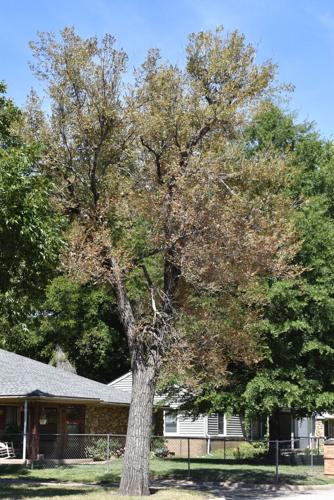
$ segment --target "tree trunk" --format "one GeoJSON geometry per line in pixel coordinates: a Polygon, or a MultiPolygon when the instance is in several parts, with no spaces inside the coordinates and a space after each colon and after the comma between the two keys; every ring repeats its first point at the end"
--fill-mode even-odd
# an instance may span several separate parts
{"type": "Polygon", "coordinates": [[[144,366],[140,363],[132,368],[133,375],[132,396],[129,414],[127,435],[122,476],[120,486],[120,493],[123,495],[138,496],[149,495],[149,463],[150,445],[152,429],[152,420],[153,402],[155,391],[155,371],[153,366],[144,366]]]}

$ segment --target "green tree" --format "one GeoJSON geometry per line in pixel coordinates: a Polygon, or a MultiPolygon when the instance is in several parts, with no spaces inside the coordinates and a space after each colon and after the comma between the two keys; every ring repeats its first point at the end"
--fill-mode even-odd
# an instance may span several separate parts
{"type": "Polygon", "coordinates": [[[58,344],[62,347],[75,367],[78,374],[104,383],[108,383],[115,378],[125,373],[129,368],[127,344],[118,319],[115,300],[104,286],[97,287],[90,284],[81,284],[64,276],[56,277],[46,288],[46,300],[43,306],[43,313],[37,326],[37,332],[39,340],[40,354],[46,359],[50,359],[58,344]]]}
{"type": "Polygon", "coordinates": [[[247,151],[251,154],[273,147],[282,154],[287,155],[297,172],[293,184],[289,186],[295,207],[295,224],[302,241],[294,260],[303,271],[292,279],[278,279],[271,277],[262,283],[262,291],[264,298],[263,319],[253,325],[262,341],[262,354],[257,365],[248,366],[244,361],[230,364],[226,367],[231,375],[221,383],[214,379],[204,381],[197,392],[190,393],[186,406],[196,411],[240,411],[250,419],[257,415],[276,415],[282,407],[290,408],[296,416],[309,415],[316,411],[332,411],[334,406],[334,229],[332,188],[334,175],[334,147],[331,142],[322,140],[316,132],[312,124],[295,124],[294,117],[267,101],[256,114],[245,133],[247,151]]]}
{"type": "Polygon", "coordinates": [[[24,144],[13,131],[21,119],[21,113],[5,94],[5,86],[1,83],[0,94],[0,301],[1,341],[6,346],[13,328],[32,310],[39,299],[57,263],[60,248],[62,244],[61,234],[64,226],[64,221],[50,201],[53,190],[53,182],[42,174],[40,168],[41,148],[35,144],[24,144]]]}

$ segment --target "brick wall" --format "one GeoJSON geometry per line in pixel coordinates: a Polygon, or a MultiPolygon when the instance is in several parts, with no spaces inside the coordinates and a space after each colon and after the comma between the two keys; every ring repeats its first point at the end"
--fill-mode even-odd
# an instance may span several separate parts
{"type": "MultiPolygon", "coordinates": [[[[86,406],[85,429],[85,433],[90,434],[126,434],[127,430],[128,415],[129,409],[128,407],[118,406],[104,406],[86,406]]],[[[158,435],[162,435],[163,429],[163,414],[162,410],[156,411],[155,424],[155,429],[153,430],[153,434],[158,435]]]]}
{"type": "Polygon", "coordinates": [[[118,434],[126,434],[128,417],[128,407],[118,406],[86,406],[85,433],[90,434],[105,434],[109,433],[118,434]]]}

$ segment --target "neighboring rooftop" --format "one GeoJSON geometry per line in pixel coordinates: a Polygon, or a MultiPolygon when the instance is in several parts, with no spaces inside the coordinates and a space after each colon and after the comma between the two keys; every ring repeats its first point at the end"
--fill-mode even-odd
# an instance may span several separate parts
{"type": "MultiPolygon", "coordinates": [[[[126,392],[130,394],[132,393],[132,372],[130,371],[125,374],[114,380],[109,383],[108,386],[118,390],[121,390],[122,392],[126,392]]],[[[157,393],[159,394],[155,394],[154,401],[155,404],[161,403],[163,400],[166,404],[168,401],[166,397],[167,396],[157,393]]],[[[169,402],[168,405],[166,406],[169,406],[169,402]]]]}
{"type": "Polygon", "coordinates": [[[113,387],[82,377],[59,368],[54,367],[5,350],[0,349],[0,397],[18,397],[22,396],[35,397],[50,397],[99,401],[107,403],[124,404],[130,404],[131,394],[113,387]]]}

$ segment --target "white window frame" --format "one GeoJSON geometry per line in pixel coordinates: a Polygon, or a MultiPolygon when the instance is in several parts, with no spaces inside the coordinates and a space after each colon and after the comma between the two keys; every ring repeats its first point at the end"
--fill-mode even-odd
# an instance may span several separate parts
{"type": "Polygon", "coordinates": [[[217,413],[217,427],[218,433],[216,434],[209,434],[209,421],[208,416],[205,417],[206,421],[206,432],[207,436],[209,436],[213,438],[216,437],[227,437],[227,424],[226,413],[223,413],[224,417],[224,433],[219,433],[219,428],[218,423],[219,413],[217,413]]]}
{"type": "Polygon", "coordinates": [[[165,410],[164,409],[163,418],[163,432],[164,436],[178,436],[179,434],[179,413],[177,412],[175,416],[176,416],[176,432],[166,432],[165,419],[167,413],[171,413],[171,411],[165,410]]]}
{"type": "MultiPolygon", "coordinates": [[[[223,433],[219,433],[219,420],[217,420],[218,434],[216,435],[223,437],[227,437],[227,424],[226,413],[223,413],[223,433]]],[[[217,419],[219,419],[219,413],[217,413],[217,419]]]]}

